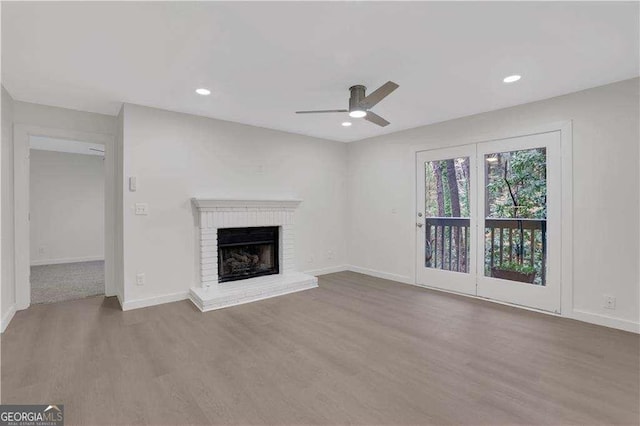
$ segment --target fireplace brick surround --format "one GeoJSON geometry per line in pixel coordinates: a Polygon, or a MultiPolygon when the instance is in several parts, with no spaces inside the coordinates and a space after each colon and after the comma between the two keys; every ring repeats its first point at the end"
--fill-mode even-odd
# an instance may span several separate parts
{"type": "Polygon", "coordinates": [[[192,203],[197,212],[199,221],[199,245],[200,249],[199,266],[200,286],[192,287],[190,291],[190,299],[203,312],[317,287],[317,277],[295,271],[294,213],[301,201],[292,199],[284,200],[197,199],[193,198],[192,203]],[[274,226],[279,227],[279,274],[270,275],[220,283],[218,279],[218,229],[226,228],[263,227],[274,226]]]}

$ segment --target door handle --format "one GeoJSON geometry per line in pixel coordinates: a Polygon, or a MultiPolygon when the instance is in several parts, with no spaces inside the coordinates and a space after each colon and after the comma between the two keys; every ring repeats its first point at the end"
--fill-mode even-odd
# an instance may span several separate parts
{"type": "Polygon", "coordinates": [[[423,224],[419,222],[415,224],[417,225],[416,226],[420,228],[423,227],[423,224]]]}

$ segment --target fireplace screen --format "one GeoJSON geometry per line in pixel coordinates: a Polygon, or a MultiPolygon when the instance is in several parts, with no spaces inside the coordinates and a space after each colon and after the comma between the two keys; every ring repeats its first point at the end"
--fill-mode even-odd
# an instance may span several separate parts
{"type": "Polygon", "coordinates": [[[219,282],[239,280],[254,277],[279,273],[278,256],[278,227],[257,227],[253,228],[227,228],[218,230],[218,268],[219,282]]]}

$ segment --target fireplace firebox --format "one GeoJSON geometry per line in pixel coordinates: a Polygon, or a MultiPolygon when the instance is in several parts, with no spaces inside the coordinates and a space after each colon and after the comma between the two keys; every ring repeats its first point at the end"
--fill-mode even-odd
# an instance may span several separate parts
{"type": "Polygon", "coordinates": [[[278,227],[247,227],[243,228],[218,228],[218,282],[232,281],[279,273],[278,239],[278,227]]]}

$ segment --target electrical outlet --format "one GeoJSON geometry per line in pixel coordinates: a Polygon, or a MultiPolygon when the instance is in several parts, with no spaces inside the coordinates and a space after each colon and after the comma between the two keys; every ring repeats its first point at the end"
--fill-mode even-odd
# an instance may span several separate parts
{"type": "Polygon", "coordinates": [[[309,256],[307,262],[310,264],[314,263],[314,258],[313,256],[309,256]]]}
{"type": "Polygon", "coordinates": [[[45,248],[43,247],[39,247],[38,251],[38,255],[39,254],[41,255],[45,253],[45,248]]]}
{"type": "Polygon", "coordinates": [[[136,203],[135,206],[135,214],[138,215],[148,215],[148,204],[146,203],[136,203]]]}
{"type": "Polygon", "coordinates": [[[616,308],[616,298],[613,296],[609,296],[605,295],[604,298],[604,308],[608,309],[612,309],[612,310],[616,308]]]}
{"type": "Polygon", "coordinates": [[[145,282],[145,274],[143,273],[138,273],[136,276],[136,284],[139,286],[143,286],[145,282]]]}
{"type": "Polygon", "coordinates": [[[332,250],[328,250],[327,253],[327,259],[329,260],[333,260],[334,258],[334,252],[332,250]]]}

